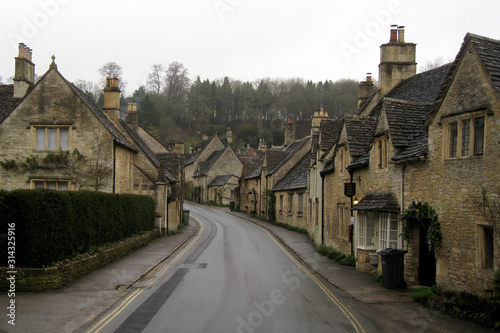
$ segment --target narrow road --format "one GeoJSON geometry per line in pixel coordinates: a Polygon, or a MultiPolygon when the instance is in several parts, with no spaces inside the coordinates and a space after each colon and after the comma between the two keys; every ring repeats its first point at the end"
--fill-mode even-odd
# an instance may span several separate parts
{"type": "Polygon", "coordinates": [[[244,332],[372,332],[378,331],[366,317],[354,308],[355,301],[330,285],[322,278],[310,270],[284,246],[263,228],[233,216],[221,210],[187,203],[185,208],[191,210],[191,217],[200,224],[198,233],[174,256],[135,284],[125,297],[85,327],[84,332],[244,332]]]}

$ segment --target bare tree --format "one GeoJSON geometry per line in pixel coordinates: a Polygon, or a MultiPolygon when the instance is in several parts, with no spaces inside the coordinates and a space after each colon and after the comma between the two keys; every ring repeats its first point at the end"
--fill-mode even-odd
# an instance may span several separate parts
{"type": "Polygon", "coordinates": [[[123,78],[122,73],[122,67],[117,64],[114,62],[108,62],[99,68],[98,71],[101,76],[101,84],[103,88],[106,84],[106,78],[108,77],[112,77],[116,76],[119,80],[119,85],[120,91],[124,94],[126,86],[127,86],[127,81],[123,78]]]}
{"type": "Polygon", "coordinates": [[[188,76],[188,71],[182,64],[177,62],[172,62],[169,66],[166,72],[165,81],[165,85],[164,90],[170,110],[174,115],[179,116],[184,115],[187,109],[187,99],[190,86],[190,80],[188,76]]]}
{"type": "Polygon", "coordinates": [[[154,64],[156,65],[152,65],[152,71],[147,77],[147,87],[148,91],[158,94],[164,89],[164,76],[166,71],[163,65],[159,64],[154,64]]]}
{"type": "Polygon", "coordinates": [[[422,65],[421,72],[424,72],[438,67],[444,64],[444,60],[443,56],[439,56],[432,60],[428,60],[422,65]]]}
{"type": "Polygon", "coordinates": [[[81,90],[86,94],[96,103],[98,103],[99,97],[102,93],[102,89],[96,84],[92,82],[83,80],[79,80],[75,81],[74,85],[81,90]]]}

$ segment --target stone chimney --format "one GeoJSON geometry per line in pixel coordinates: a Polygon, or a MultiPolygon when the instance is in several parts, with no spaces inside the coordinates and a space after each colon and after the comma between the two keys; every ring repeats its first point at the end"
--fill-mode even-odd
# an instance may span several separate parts
{"type": "Polygon", "coordinates": [[[32,50],[22,43],[19,43],[19,52],[18,57],[15,57],[15,63],[14,86],[14,98],[20,98],[24,97],[29,88],[34,85],[34,71],[35,65],[32,61],[32,50]]]}
{"type": "Polygon", "coordinates": [[[319,135],[320,131],[320,127],[321,121],[325,119],[329,119],[328,113],[324,111],[323,107],[320,110],[316,109],[313,114],[311,125],[311,135],[319,135]]]}
{"type": "Polygon", "coordinates": [[[184,148],[184,143],[175,143],[175,144],[174,148],[172,152],[177,154],[182,155],[186,152],[184,152],[185,146],[184,148]]]}
{"type": "Polygon", "coordinates": [[[107,81],[106,86],[104,89],[104,103],[103,110],[110,120],[114,123],[118,123],[120,116],[120,100],[119,79],[115,76],[111,77],[107,77],[107,81]]]}
{"type": "Polygon", "coordinates": [[[233,140],[232,135],[232,131],[230,127],[228,127],[226,134],[226,139],[229,144],[232,144],[233,140]]]}
{"type": "Polygon", "coordinates": [[[204,132],[202,136],[202,141],[207,141],[208,139],[208,137],[204,132]]]}
{"type": "Polygon", "coordinates": [[[372,95],[374,91],[374,85],[372,81],[372,73],[367,73],[366,77],[366,81],[364,81],[360,82],[359,87],[359,89],[358,108],[360,107],[362,103],[372,95]]]}
{"type": "Polygon", "coordinates": [[[284,145],[286,146],[290,145],[294,140],[295,142],[295,125],[291,117],[289,117],[287,123],[285,127],[285,140],[284,145]]]}
{"type": "Polygon", "coordinates": [[[405,31],[403,26],[392,25],[391,28],[390,39],[389,43],[381,45],[379,72],[379,85],[382,94],[386,94],[393,88],[403,80],[408,78],[416,74],[416,43],[405,43],[405,31]]]}
{"type": "Polygon", "coordinates": [[[128,108],[126,112],[126,121],[129,127],[133,129],[134,131],[137,130],[138,126],[138,117],[137,104],[135,103],[128,103],[128,108]]]}

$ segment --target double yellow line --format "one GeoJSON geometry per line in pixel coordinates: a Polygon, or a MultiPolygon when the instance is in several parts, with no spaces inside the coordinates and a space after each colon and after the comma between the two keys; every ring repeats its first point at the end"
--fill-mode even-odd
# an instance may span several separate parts
{"type": "Polygon", "coordinates": [[[181,252],[179,252],[171,262],[167,265],[157,274],[155,278],[146,283],[145,288],[137,289],[121,302],[121,304],[105,317],[102,319],[89,330],[88,333],[95,333],[99,332],[110,322],[117,316],[135,299],[148,287],[152,285],[156,281],[173,265],[181,258],[184,253],[186,253],[197,240],[203,232],[204,228],[204,224],[197,219],[191,216],[191,218],[195,219],[200,225],[200,229],[198,233],[181,252]]]}
{"type": "Polygon", "coordinates": [[[278,240],[265,228],[253,222],[240,218],[242,220],[246,222],[250,222],[264,231],[291,260],[308,276],[321,288],[330,299],[341,311],[347,318],[357,333],[366,333],[362,326],[356,318],[338,298],[313,274],[296,259],[278,240]]]}

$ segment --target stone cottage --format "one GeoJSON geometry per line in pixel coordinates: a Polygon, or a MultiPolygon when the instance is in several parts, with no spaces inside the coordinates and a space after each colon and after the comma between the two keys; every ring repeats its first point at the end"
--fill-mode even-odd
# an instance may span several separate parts
{"type": "Polygon", "coordinates": [[[157,203],[157,212],[161,219],[158,223],[164,228],[174,230],[180,220],[182,205],[180,197],[172,199],[172,187],[183,179],[180,167],[170,173],[163,169],[161,160],[120,116],[120,94],[117,78],[108,78],[104,93],[104,108],[100,108],[84,93],[74,85],[66,80],[58,70],[54,56],[48,70],[35,84],[31,49],[20,43],[19,53],[15,60],[16,65],[14,84],[0,86],[0,140],[2,144],[0,148],[0,187],[9,190],[23,188],[29,189],[44,188],[59,190],[77,190],[86,189],[114,193],[134,193],[154,196],[157,203]],[[170,196],[172,202],[167,205],[170,196]]]}

